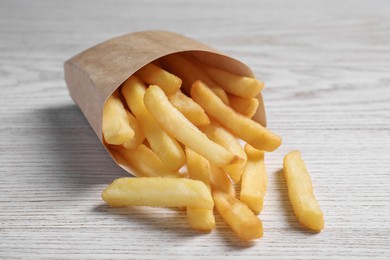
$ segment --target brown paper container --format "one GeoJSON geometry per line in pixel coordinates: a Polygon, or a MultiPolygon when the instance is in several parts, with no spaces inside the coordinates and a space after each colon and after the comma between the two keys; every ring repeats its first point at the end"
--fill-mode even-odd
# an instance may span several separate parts
{"type": "MultiPolygon", "coordinates": [[[[104,104],[108,98],[122,83],[139,69],[145,65],[161,57],[171,54],[181,52],[190,52],[197,58],[207,64],[220,68],[238,75],[250,77],[254,76],[251,70],[244,64],[212,48],[194,40],[175,33],[164,31],[144,31],[124,35],[109,40],[99,44],[71,58],[64,63],[65,78],[71,97],[81,110],[97,135],[104,145],[102,132],[102,117],[104,104]]],[[[262,96],[261,94],[257,97],[260,102],[258,110],[253,119],[264,126],[266,125],[266,119],[262,96]]],[[[114,154],[112,150],[105,146],[112,158],[123,168],[130,173],[134,172],[129,166],[114,154]]]]}

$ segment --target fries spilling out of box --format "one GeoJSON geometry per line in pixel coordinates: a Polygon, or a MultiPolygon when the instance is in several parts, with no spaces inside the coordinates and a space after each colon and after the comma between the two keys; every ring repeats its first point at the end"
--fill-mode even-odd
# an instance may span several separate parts
{"type": "MultiPolygon", "coordinates": [[[[262,222],[257,215],[262,211],[267,184],[267,176],[264,164],[264,153],[276,150],[282,144],[282,139],[267,128],[261,92],[265,84],[255,78],[247,66],[200,43],[180,35],[162,31],[148,31],[126,35],[106,41],[72,58],[65,63],[65,77],[71,95],[114,160],[124,169],[137,177],[117,179],[104,190],[102,196],[103,200],[113,207],[140,206],[185,207],[190,225],[196,230],[209,232],[215,227],[214,208],[231,229],[243,240],[252,240],[263,236],[262,222]],[[240,191],[237,195],[234,186],[240,186],[240,191]],[[245,144],[245,148],[240,144],[239,139],[245,144]]],[[[302,225],[316,231],[323,229],[322,213],[313,194],[310,178],[300,157],[295,152],[286,156],[284,165],[289,193],[295,214],[302,225]]]]}

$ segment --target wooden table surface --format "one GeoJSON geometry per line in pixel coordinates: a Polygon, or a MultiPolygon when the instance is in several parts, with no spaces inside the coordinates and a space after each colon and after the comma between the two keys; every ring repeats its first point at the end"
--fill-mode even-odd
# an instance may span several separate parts
{"type": "Polygon", "coordinates": [[[136,259],[180,259],[184,258],[225,259],[282,259],[286,258],[305,259],[345,258],[358,259],[390,259],[390,107],[390,1],[194,1],[190,3],[182,1],[34,1],[2,0],[0,4],[0,258],[51,259],[117,258],[136,259]],[[100,198],[101,192],[113,179],[129,175],[113,163],[80,111],[70,99],[64,80],[63,65],[65,60],[87,48],[109,38],[130,32],[148,29],[163,29],[181,33],[210,45],[248,64],[267,87],[264,92],[269,128],[284,137],[283,146],[265,157],[269,180],[264,209],[260,216],[264,225],[264,237],[252,243],[241,243],[217,215],[217,229],[209,234],[200,234],[190,229],[184,212],[159,208],[143,208],[113,209],[106,206],[100,198]],[[316,194],[325,216],[326,228],[319,234],[313,234],[300,228],[292,212],[281,170],[283,155],[294,149],[300,149],[311,174],[316,194]]]}

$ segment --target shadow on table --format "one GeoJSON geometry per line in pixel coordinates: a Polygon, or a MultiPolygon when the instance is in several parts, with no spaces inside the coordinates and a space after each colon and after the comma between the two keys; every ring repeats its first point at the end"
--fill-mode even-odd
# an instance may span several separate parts
{"type": "MultiPolygon", "coordinates": [[[[186,212],[182,210],[171,208],[158,209],[151,207],[137,207],[115,208],[106,204],[102,204],[93,208],[94,212],[111,216],[117,216],[133,223],[132,228],[136,228],[148,230],[157,230],[165,233],[165,235],[161,235],[167,239],[174,238],[174,240],[182,239],[195,238],[201,236],[207,236],[212,234],[205,232],[200,232],[192,229],[188,223],[186,212]]],[[[238,251],[256,245],[256,241],[243,241],[239,239],[223,221],[219,215],[215,211],[216,223],[216,228],[211,232],[217,232],[219,240],[220,237],[229,247],[233,251],[238,251]]]]}
{"type": "Polygon", "coordinates": [[[101,204],[92,209],[94,212],[111,216],[117,216],[135,224],[137,228],[148,230],[152,229],[164,232],[168,235],[172,235],[176,239],[196,237],[203,235],[207,235],[207,233],[201,233],[194,230],[190,227],[187,220],[186,211],[173,208],[164,208],[142,207],[113,208],[106,204],[101,204]]]}
{"type": "Polygon", "coordinates": [[[314,235],[319,233],[306,229],[301,226],[297,220],[293,211],[292,206],[290,202],[288,193],[287,184],[283,174],[283,169],[281,169],[275,173],[278,184],[279,184],[277,188],[279,194],[279,198],[278,199],[282,205],[284,217],[286,221],[292,229],[298,232],[309,235],[314,235]]]}
{"type": "Polygon", "coordinates": [[[120,177],[129,176],[124,170],[117,166],[108,154],[93,130],[77,106],[73,105],[65,105],[63,106],[43,109],[34,112],[39,123],[44,125],[45,137],[47,139],[46,148],[49,154],[47,163],[60,182],[77,188],[81,191],[89,186],[100,184],[107,184],[120,177]]]}

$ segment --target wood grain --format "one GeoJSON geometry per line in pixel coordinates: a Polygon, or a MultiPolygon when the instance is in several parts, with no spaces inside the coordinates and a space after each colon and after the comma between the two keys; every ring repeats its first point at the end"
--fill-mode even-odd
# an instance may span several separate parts
{"type": "Polygon", "coordinates": [[[189,4],[181,1],[34,1],[6,0],[0,2],[0,238],[0,259],[99,259],[103,258],[150,259],[180,259],[184,258],[209,259],[265,258],[270,259],[390,259],[390,174],[388,164],[390,157],[390,3],[386,1],[230,1],[193,1],[189,4]],[[63,62],[78,52],[114,36],[145,29],[162,29],[175,31],[204,42],[245,62],[267,86],[264,91],[269,127],[285,139],[278,152],[266,155],[269,185],[261,218],[265,229],[265,237],[253,243],[240,242],[217,215],[218,229],[209,234],[200,234],[190,229],[183,211],[155,208],[111,209],[103,204],[99,194],[107,184],[126,173],[113,163],[79,110],[69,97],[63,77],[63,62]],[[289,205],[285,182],[280,171],[284,154],[293,149],[300,149],[312,177],[316,195],[325,214],[325,230],[318,235],[301,230],[289,205]]]}

